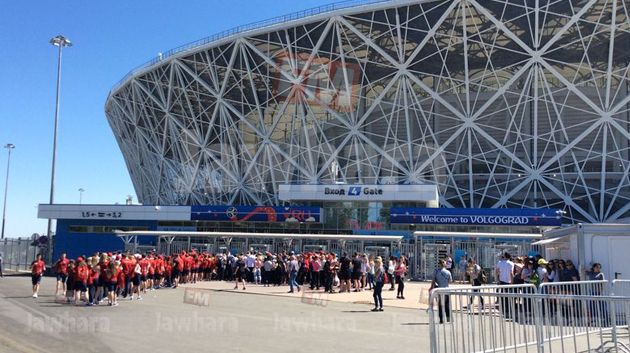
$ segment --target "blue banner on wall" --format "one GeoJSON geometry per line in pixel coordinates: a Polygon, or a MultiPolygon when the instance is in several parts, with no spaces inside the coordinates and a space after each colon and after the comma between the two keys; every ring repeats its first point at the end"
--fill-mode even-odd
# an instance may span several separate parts
{"type": "Polygon", "coordinates": [[[562,222],[561,211],[554,209],[523,209],[509,208],[505,209],[485,208],[469,208],[465,209],[461,208],[457,209],[445,208],[391,208],[390,213],[390,220],[392,224],[424,224],[487,225],[526,226],[561,226],[562,222]]]}
{"type": "Polygon", "coordinates": [[[320,222],[321,214],[321,208],[296,206],[286,207],[262,206],[191,206],[191,220],[221,221],[234,222],[283,222],[295,219],[296,222],[320,222]]]}

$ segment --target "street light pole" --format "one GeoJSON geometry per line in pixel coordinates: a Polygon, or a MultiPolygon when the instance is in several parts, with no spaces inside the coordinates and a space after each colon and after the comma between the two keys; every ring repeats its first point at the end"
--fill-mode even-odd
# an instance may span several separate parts
{"type": "Polygon", "coordinates": [[[79,204],[81,205],[82,203],[82,193],[86,190],[82,188],[79,188],[78,190],[80,194],[79,204]]]}
{"type": "MultiPolygon", "coordinates": [[[[58,132],[58,119],[60,104],[60,93],[61,71],[61,67],[62,51],[63,47],[69,47],[73,45],[67,38],[61,35],[58,35],[50,40],[51,44],[58,47],[57,83],[56,88],[56,102],[54,124],[53,150],[52,163],[51,180],[49,204],[52,205],[54,201],[55,171],[56,167],[57,130],[58,132]]],[[[49,218],[47,228],[47,236],[50,237],[52,232],[52,219],[49,218]]]]}
{"type": "Polygon", "coordinates": [[[15,147],[15,145],[9,143],[4,146],[8,151],[8,154],[7,167],[5,183],[4,198],[3,208],[2,223],[0,239],[4,239],[6,218],[6,208],[8,189],[9,174],[10,166],[11,152],[15,147]]]}

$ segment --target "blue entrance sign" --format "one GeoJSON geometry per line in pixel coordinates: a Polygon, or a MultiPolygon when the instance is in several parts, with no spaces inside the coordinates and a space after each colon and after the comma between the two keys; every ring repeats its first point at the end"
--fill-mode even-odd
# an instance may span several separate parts
{"type": "Polygon", "coordinates": [[[284,222],[288,220],[298,222],[320,222],[321,214],[321,208],[315,207],[302,207],[298,206],[286,207],[262,206],[191,206],[191,220],[222,221],[230,221],[234,222],[238,221],[245,222],[284,222]]]}
{"type": "Polygon", "coordinates": [[[517,226],[561,226],[562,222],[561,211],[554,209],[521,209],[509,208],[505,209],[485,208],[452,209],[448,208],[391,208],[390,213],[390,219],[392,224],[429,224],[474,225],[494,225],[517,226]]]}

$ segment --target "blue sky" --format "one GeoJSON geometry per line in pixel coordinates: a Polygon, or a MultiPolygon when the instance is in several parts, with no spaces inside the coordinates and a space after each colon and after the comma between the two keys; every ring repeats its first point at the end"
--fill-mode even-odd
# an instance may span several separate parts
{"type": "MultiPolygon", "coordinates": [[[[10,237],[29,236],[33,233],[45,233],[46,221],[37,219],[37,204],[48,202],[49,195],[52,149],[57,51],[48,41],[57,34],[64,34],[75,46],[64,50],[63,63],[61,105],[59,128],[55,203],[79,203],[79,188],[84,188],[83,203],[104,204],[123,203],[127,194],[135,195],[124,161],[104,114],[103,107],[110,88],[130,70],[164,51],[236,26],[325,4],[333,1],[299,0],[167,1],[163,0],[143,1],[136,0],[82,1],[6,0],[0,13],[0,92],[0,144],[13,143],[17,147],[12,153],[5,235],[10,237]]],[[[7,153],[3,147],[0,151],[0,190],[4,193],[7,153]]]]}

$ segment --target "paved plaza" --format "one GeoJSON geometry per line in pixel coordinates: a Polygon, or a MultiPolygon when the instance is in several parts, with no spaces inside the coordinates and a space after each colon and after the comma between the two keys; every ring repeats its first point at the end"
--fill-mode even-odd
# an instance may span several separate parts
{"type": "Polygon", "coordinates": [[[54,278],[43,278],[39,299],[30,297],[30,276],[8,276],[0,280],[0,352],[84,352],[145,351],[162,352],[185,351],[274,352],[302,352],[316,349],[331,352],[429,352],[429,328],[428,315],[419,302],[420,295],[426,284],[409,284],[405,300],[396,300],[394,292],[384,291],[385,312],[371,313],[371,292],[332,294],[327,296],[312,292],[288,294],[286,286],[265,288],[260,286],[248,286],[247,290],[233,290],[233,284],[225,282],[205,282],[176,289],[162,289],[148,293],[142,301],[120,300],[120,306],[80,307],[56,303],[54,296],[54,278]]]}

